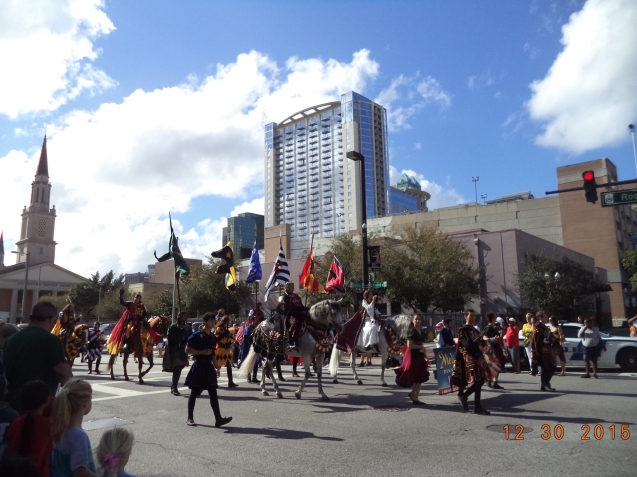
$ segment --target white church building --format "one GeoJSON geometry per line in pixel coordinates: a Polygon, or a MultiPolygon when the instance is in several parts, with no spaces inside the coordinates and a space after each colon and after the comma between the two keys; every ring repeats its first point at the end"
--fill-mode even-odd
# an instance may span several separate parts
{"type": "Polygon", "coordinates": [[[5,261],[10,257],[5,253],[3,235],[0,233],[0,319],[13,323],[26,321],[33,307],[40,297],[46,295],[61,295],[67,293],[73,285],[88,280],[55,264],[55,252],[56,244],[54,236],[56,213],[55,206],[50,207],[51,191],[52,187],[49,180],[46,140],[45,135],[35,178],[33,182],[29,207],[24,207],[22,214],[22,222],[20,240],[16,243],[15,264],[6,266],[5,261]],[[26,287],[26,300],[23,301],[23,294],[26,287]]]}

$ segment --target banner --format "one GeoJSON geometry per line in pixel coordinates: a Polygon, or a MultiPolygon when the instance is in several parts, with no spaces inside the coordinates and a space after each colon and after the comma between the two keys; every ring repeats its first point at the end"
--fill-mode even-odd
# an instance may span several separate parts
{"type": "Polygon", "coordinates": [[[381,271],[382,268],[381,263],[381,255],[380,246],[368,246],[370,258],[369,264],[372,271],[381,271]]]}
{"type": "Polygon", "coordinates": [[[449,346],[451,347],[437,348],[433,349],[436,361],[438,389],[439,395],[447,394],[458,391],[459,387],[451,385],[451,377],[453,370],[456,351],[456,346],[449,346]]]}

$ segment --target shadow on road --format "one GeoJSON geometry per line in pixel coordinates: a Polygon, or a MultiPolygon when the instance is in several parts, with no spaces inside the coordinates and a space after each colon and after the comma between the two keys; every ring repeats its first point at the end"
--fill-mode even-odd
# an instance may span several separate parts
{"type": "Polygon", "coordinates": [[[345,439],[333,437],[318,436],[310,432],[286,429],[268,428],[241,428],[239,427],[235,428],[229,427],[225,429],[226,433],[231,434],[260,435],[267,438],[291,440],[306,439],[315,439],[329,441],[341,442],[345,439]]]}

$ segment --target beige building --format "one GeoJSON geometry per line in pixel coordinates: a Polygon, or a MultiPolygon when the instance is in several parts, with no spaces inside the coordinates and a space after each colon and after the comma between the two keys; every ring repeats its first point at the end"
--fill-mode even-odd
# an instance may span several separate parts
{"type": "Polygon", "coordinates": [[[51,185],[49,180],[46,136],[43,143],[30,198],[30,205],[23,209],[20,239],[16,244],[16,265],[5,266],[4,239],[0,236],[0,318],[15,323],[19,317],[27,317],[40,297],[46,295],[61,295],[66,293],[76,284],[88,280],[54,263],[56,243],[54,237],[56,212],[54,204],[50,209],[51,185]],[[27,289],[24,310],[22,307],[25,284],[27,289]]]}
{"type": "MultiPolygon", "coordinates": [[[[631,307],[623,288],[629,288],[627,276],[621,269],[620,263],[623,252],[632,248],[632,238],[637,230],[637,212],[629,206],[601,207],[601,200],[594,204],[586,202],[583,191],[576,191],[536,199],[528,194],[513,195],[486,205],[466,204],[413,214],[373,219],[369,221],[369,233],[383,235],[389,233],[395,227],[428,225],[438,227],[442,232],[455,233],[479,229],[492,232],[517,229],[595,259],[595,267],[607,270],[607,280],[614,290],[608,293],[612,317],[621,318],[634,315],[637,308],[631,307]]],[[[617,180],[616,166],[606,158],[557,168],[557,176],[559,190],[583,186],[582,172],[593,169],[598,185],[617,180]]]]}
{"type": "MultiPolygon", "coordinates": [[[[149,277],[142,282],[129,285],[129,289],[135,293],[141,293],[142,295],[146,293],[159,293],[168,289],[172,289],[174,282],[175,267],[173,259],[162,262],[157,262],[153,265],[149,265],[149,277]]],[[[185,258],[186,263],[191,267],[197,265],[202,266],[202,260],[196,259],[185,258]]]]}

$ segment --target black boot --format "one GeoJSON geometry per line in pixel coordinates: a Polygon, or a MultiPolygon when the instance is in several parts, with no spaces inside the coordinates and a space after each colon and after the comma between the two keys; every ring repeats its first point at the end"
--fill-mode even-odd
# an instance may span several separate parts
{"type": "Polygon", "coordinates": [[[226,366],[227,370],[228,378],[228,388],[234,388],[238,387],[238,384],[235,384],[233,380],[232,373],[232,367],[230,366],[226,366]]]}
{"type": "Polygon", "coordinates": [[[490,415],[490,412],[485,409],[481,406],[481,386],[476,389],[475,394],[475,405],[474,412],[475,414],[484,415],[490,415]]]}

